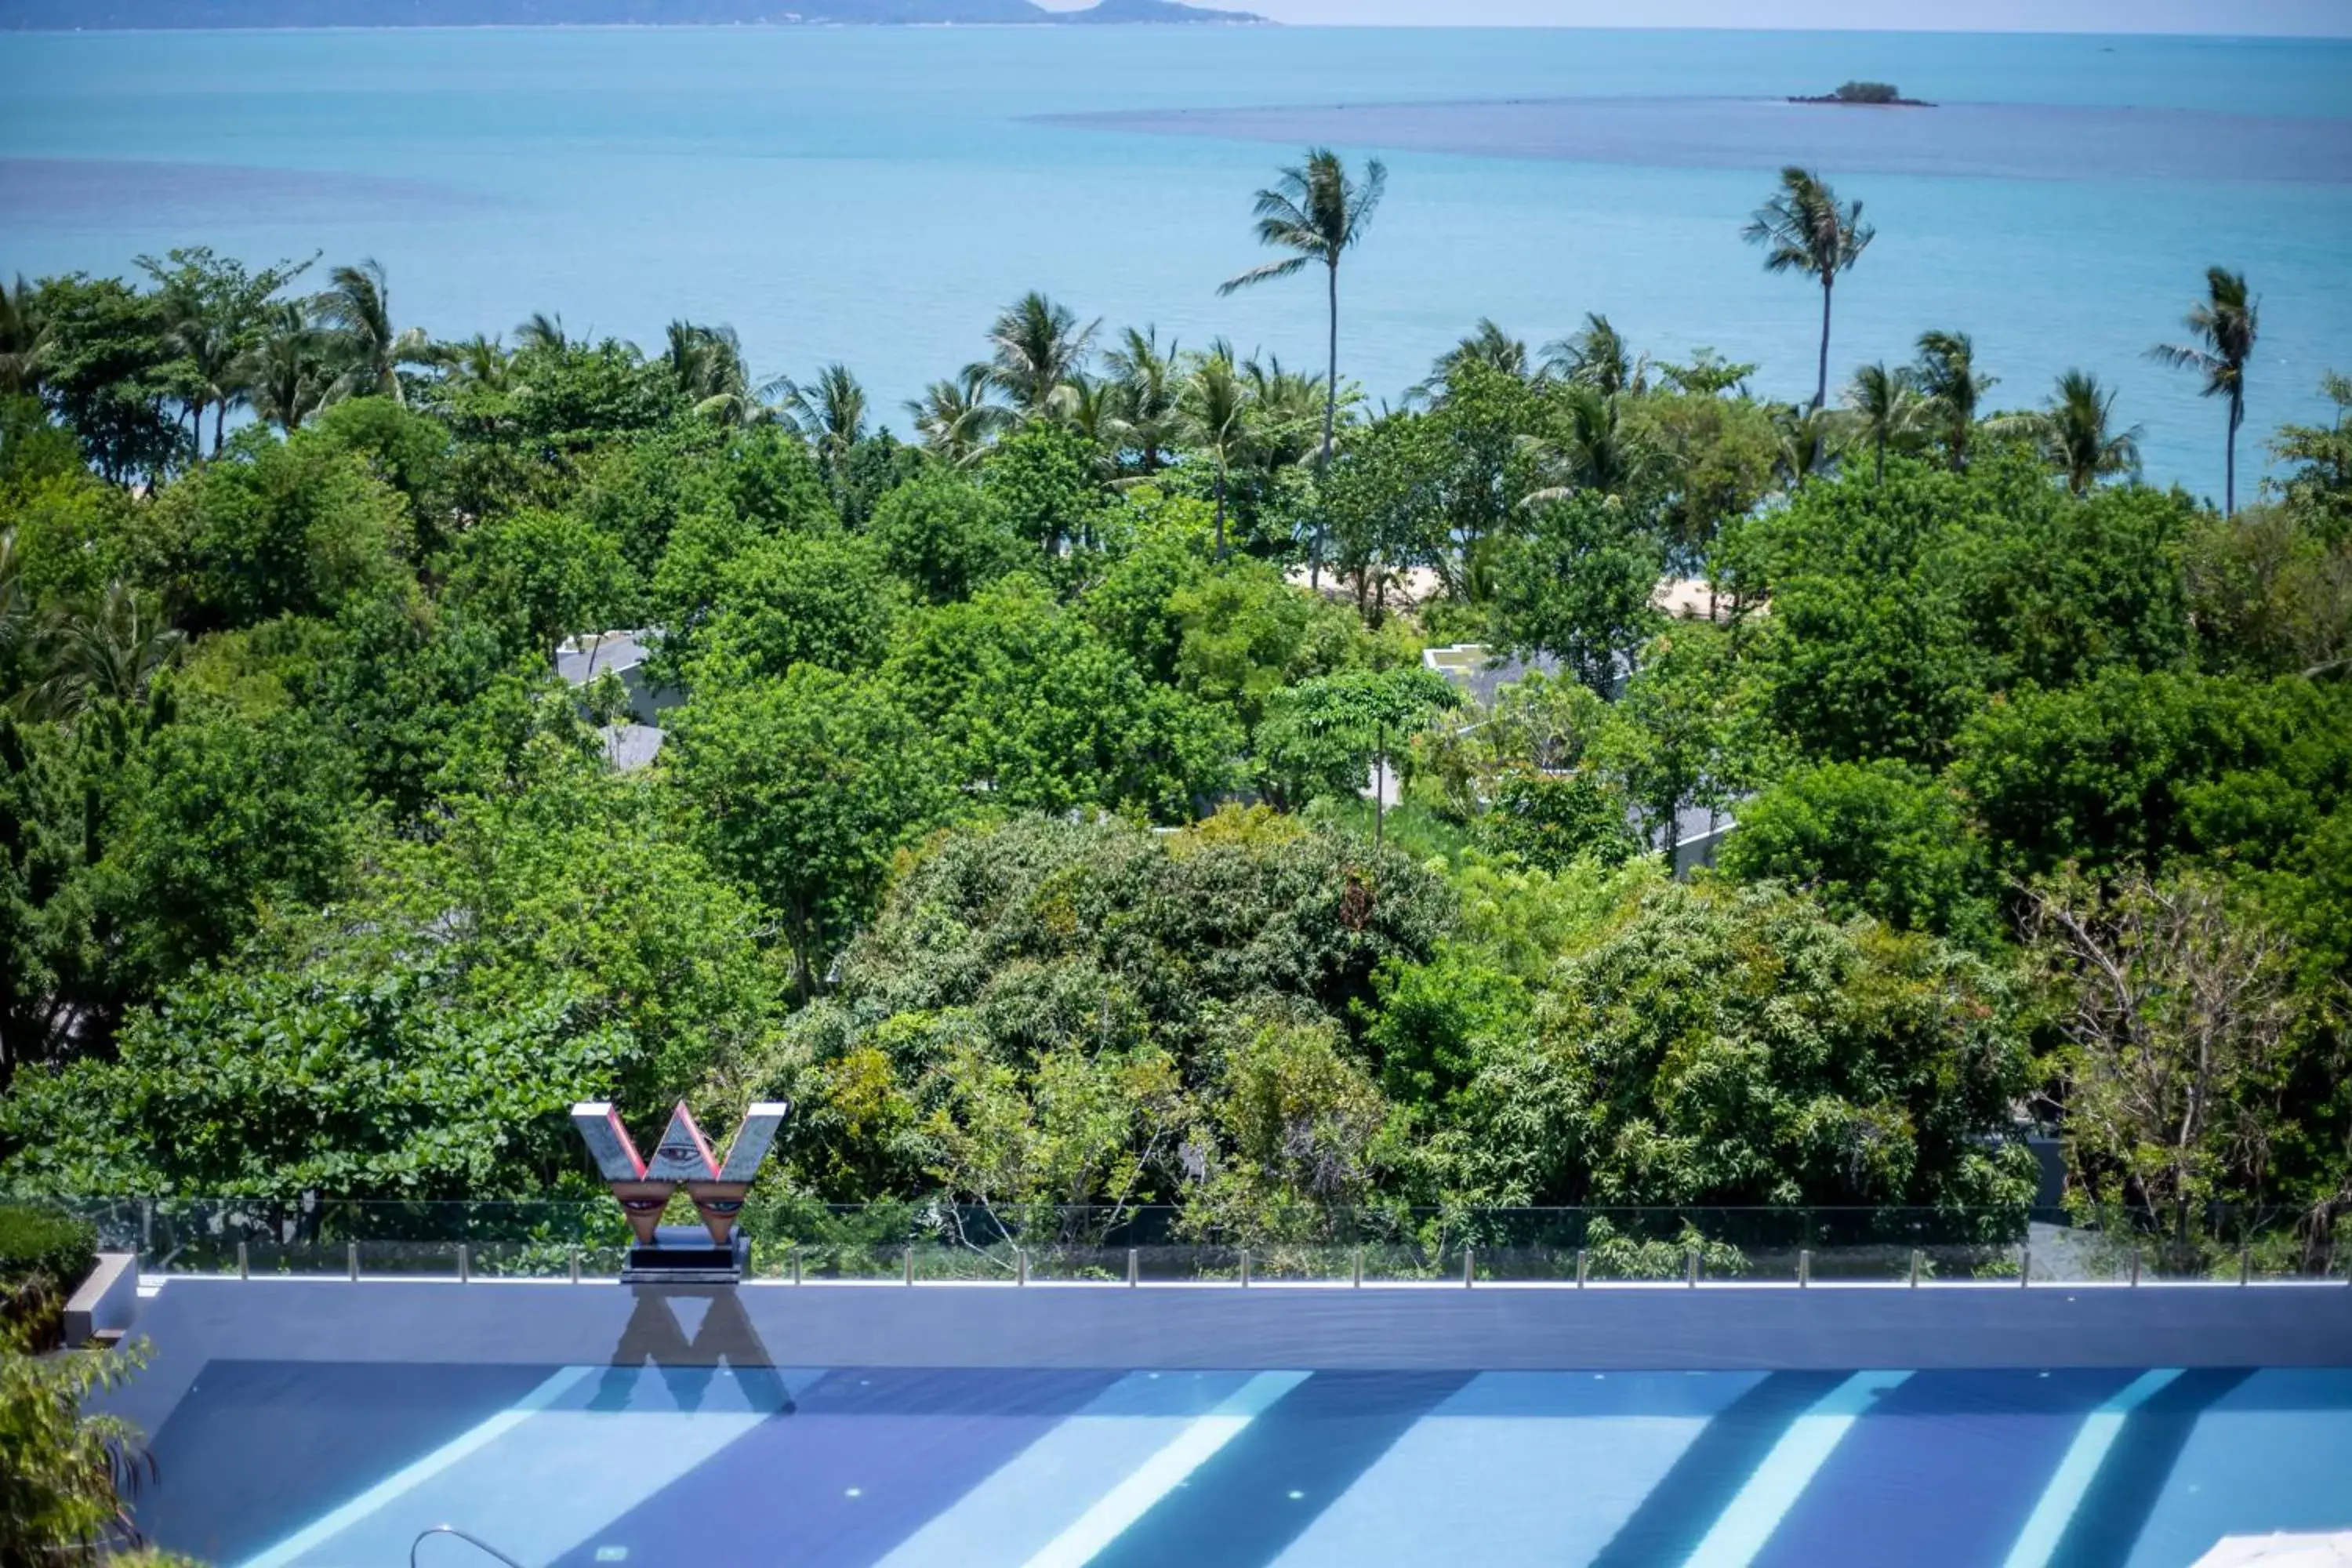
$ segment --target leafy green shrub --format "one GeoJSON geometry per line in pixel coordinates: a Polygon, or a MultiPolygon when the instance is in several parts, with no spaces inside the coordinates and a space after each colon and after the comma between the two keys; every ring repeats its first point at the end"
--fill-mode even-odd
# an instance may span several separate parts
{"type": "Polygon", "coordinates": [[[1508,773],[1498,783],[1489,812],[1476,824],[1476,843],[1489,852],[1515,855],[1529,866],[1558,871],[1580,858],[1591,857],[1604,865],[1619,865],[1641,848],[1630,827],[1624,796],[1589,773],[1558,777],[1528,770],[1508,773]]]}
{"type": "MultiPolygon", "coordinates": [[[[85,1413],[90,1396],[119,1385],[144,1363],[143,1345],[90,1354],[42,1356],[22,1328],[0,1325],[0,1564],[86,1561],[104,1547],[139,1543],[130,1512],[130,1496],[152,1471],[139,1430],[116,1416],[85,1413]]],[[[109,1559],[152,1564],[178,1561],[142,1556],[109,1559]]],[[[0,1216],[25,1214],[49,1220],[41,1211],[0,1208],[0,1216]]]]}
{"type": "Polygon", "coordinates": [[[38,1277],[59,1291],[68,1291],[86,1276],[95,1262],[95,1232],[89,1225],[55,1209],[34,1205],[0,1205],[0,1291],[16,1292],[38,1277]]]}
{"type": "Polygon", "coordinates": [[[47,1206],[0,1204],[0,1335],[18,1334],[34,1349],[45,1348],[58,1342],[64,1302],[95,1262],[95,1235],[89,1225],[47,1206]]]}
{"type": "Polygon", "coordinates": [[[1865,913],[1895,928],[1967,939],[1982,938],[1993,930],[1998,914],[1985,847],[1968,821],[1960,797],[1943,781],[1896,760],[1877,759],[1864,763],[1824,763],[1795,768],[1739,810],[1739,830],[1726,841],[1720,862],[1725,874],[1738,881],[1780,880],[1814,891],[1833,916],[1865,913]]]}

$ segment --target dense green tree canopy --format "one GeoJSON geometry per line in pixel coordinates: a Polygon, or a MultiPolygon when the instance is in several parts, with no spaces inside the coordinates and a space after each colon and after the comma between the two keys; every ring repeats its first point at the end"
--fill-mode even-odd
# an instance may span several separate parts
{"type": "MultiPolygon", "coordinates": [[[[1044,1204],[1088,1205],[1096,1231],[1162,1204],[1185,1235],[1303,1243],[1494,1204],[1926,1205],[1971,1233],[2011,1235],[2032,1187],[2026,1127],[2066,1142],[2071,1199],[2149,1233],[2232,1204],[2291,1215],[2265,1243],[2320,1257],[2352,1205],[2352,500],[2343,420],[2278,431],[2275,476],[2242,510],[2142,484],[2106,366],[2069,376],[2032,413],[1992,408],[1997,369],[1954,322],[1875,360],[1845,408],[1809,407],[1768,404],[1711,351],[1646,352],[1596,310],[1555,343],[1483,321],[1397,402],[1219,341],[1182,347],[1034,293],[1015,302],[891,432],[847,366],[776,378],[722,322],[677,320],[653,353],[535,315],[506,336],[435,341],[380,266],[255,266],[191,248],[121,279],[40,279],[0,293],[0,1162],[7,1184],[108,1194],[456,1197],[588,1191],[562,1110],[573,1099],[797,1101],[778,1195],[903,1202],[940,1226],[1044,1204]],[[619,730],[621,686],[566,687],[554,659],[565,638],[633,628],[648,652],[632,700],[662,731],[619,730]],[[2229,1007],[2187,1005],[2217,975],[2229,1007]]],[[[1266,238],[1335,289],[1379,182],[1319,154],[1265,194],[1266,238]]],[[[1768,261],[1831,291],[1869,240],[1857,206],[1796,170],[1756,221],[1768,261]]],[[[2236,274],[2216,270],[2193,353],[2237,424],[2251,320],[2236,274]]],[[[1685,1238],[1670,1215],[1614,1238],[1685,1238]]]]}

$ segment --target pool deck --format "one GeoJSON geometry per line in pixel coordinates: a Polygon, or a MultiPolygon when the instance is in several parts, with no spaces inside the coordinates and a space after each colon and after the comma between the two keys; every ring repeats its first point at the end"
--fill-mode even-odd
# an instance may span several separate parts
{"type": "Polygon", "coordinates": [[[1349,1370],[1809,1370],[1967,1368],[2352,1366],[2352,1289],[2340,1284],[1997,1286],[1596,1285],[1592,1287],[1236,1286],[751,1284],[737,1289],[541,1281],[178,1278],[146,1284],[133,1333],[152,1342],[152,1364],[112,1403],[133,1419],[160,1423],[208,1360],[470,1363],[1349,1370]]]}

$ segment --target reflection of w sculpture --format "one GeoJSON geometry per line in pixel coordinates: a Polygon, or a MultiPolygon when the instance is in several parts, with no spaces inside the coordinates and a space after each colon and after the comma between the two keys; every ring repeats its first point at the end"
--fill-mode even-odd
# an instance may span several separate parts
{"type": "Polygon", "coordinates": [[[676,1106],[650,1160],[640,1157],[614,1108],[608,1102],[576,1103],[570,1113],[603,1177],[619,1202],[641,1247],[656,1246],[658,1221],[672,1194],[683,1186],[717,1247],[728,1247],[746,1194],[791,1108],[782,1101],[755,1103],[747,1110],[723,1160],[717,1158],[684,1102],[676,1106]]]}

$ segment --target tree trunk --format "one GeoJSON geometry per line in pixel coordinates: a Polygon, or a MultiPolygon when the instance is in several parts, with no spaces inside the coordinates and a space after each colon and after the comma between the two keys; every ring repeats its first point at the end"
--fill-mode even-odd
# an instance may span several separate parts
{"type": "MultiPolygon", "coordinates": [[[[1337,287],[1338,261],[1335,256],[1328,264],[1328,315],[1327,396],[1318,473],[1318,483],[1327,477],[1332,452],[1336,417],[1338,325],[1339,305],[1337,287]]],[[[1310,551],[1310,590],[1318,589],[1324,541],[1323,500],[1318,495],[1310,551]]]]}
{"type": "Polygon", "coordinates": [[[1875,454],[1875,484],[1883,488],[1884,479],[1884,469],[1886,444],[1885,437],[1882,434],[1876,442],[1875,454]]]}
{"type": "Polygon", "coordinates": [[[2241,387],[2232,385],[2229,410],[2229,420],[2225,448],[2225,516],[2234,516],[2235,438],[2242,418],[2242,392],[2241,387]]]}
{"type": "Polygon", "coordinates": [[[1831,314],[1832,285],[1832,275],[1824,272],[1822,281],[1823,302],[1822,331],[1819,352],[1816,392],[1811,406],[1816,413],[1825,407],[1827,372],[1831,330],[1831,314]]]}
{"type": "MultiPolygon", "coordinates": [[[[1819,350],[1816,393],[1811,406],[1817,416],[1825,408],[1827,371],[1831,329],[1831,310],[1833,275],[1825,271],[1822,276],[1823,302],[1822,333],[1819,350]]],[[[1822,457],[1822,438],[1817,419],[1811,437],[1807,467],[1809,472],[1820,468],[1822,457]]]]}
{"type": "Polygon", "coordinates": [[[217,458],[225,443],[225,424],[227,401],[225,397],[215,407],[215,424],[212,455],[217,458]]]}
{"type": "Polygon", "coordinates": [[[1215,488],[1215,559],[1222,563],[1226,555],[1225,510],[1226,502],[1226,468],[1222,461],[1217,473],[1215,488]]]}

